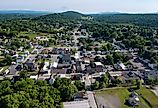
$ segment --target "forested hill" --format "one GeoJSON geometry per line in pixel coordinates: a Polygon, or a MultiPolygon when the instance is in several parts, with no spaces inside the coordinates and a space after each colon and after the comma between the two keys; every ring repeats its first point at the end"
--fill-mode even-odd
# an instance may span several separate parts
{"type": "Polygon", "coordinates": [[[158,27],[158,14],[122,14],[118,13],[114,14],[103,14],[87,15],[72,11],[67,11],[69,12],[57,13],[45,15],[41,14],[30,14],[26,13],[21,14],[21,13],[0,14],[0,26],[1,30],[0,31],[5,32],[13,31],[19,33],[17,32],[26,31],[42,32],[47,33],[53,33],[62,28],[64,28],[64,31],[68,30],[72,30],[72,29],[80,24],[80,22],[89,23],[94,23],[99,22],[101,25],[104,24],[108,23],[113,24],[132,24],[150,27],[158,27]]]}
{"type": "Polygon", "coordinates": [[[117,23],[121,24],[124,23],[129,24],[133,24],[142,26],[157,27],[158,27],[158,14],[154,13],[156,14],[124,14],[118,13],[120,14],[98,14],[92,15],[94,19],[95,20],[100,22],[109,23],[115,23],[119,24],[117,23]]]}
{"type": "Polygon", "coordinates": [[[44,14],[24,14],[14,13],[12,14],[0,14],[0,21],[9,20],[13,20],[17,19],[15,20],[28,19],[29,20],[30,19],[38,17],[44,14]]]}
{"type": "Polygon", "coordinates": [[[103,23],[126,24],[133,24],[143,26],[154,27],[158,27],[158,14],[154,13],[156,14],[129,14],[117,13],[99,14],[95,14],[87,15],[72,11],[67,11],[67,12],[51,14],[38,17],[33,19],[33,20],[40,21],[41,21],[47,24],[54,23],[67,23],[65,22],[71,23],[69,22],[74,23],[78,23],[76,22],[84,19],[94,18],[93,19],[93,20],[99,22],[103,23]]]}
{"type": "Polygon", "coordinates": [[[85,15],[77,12],[72,11],[69,11],[61,13],[56,13],[42,16],[34,18],[33,20],[32,18],[32,21],[39,22],[41,22],[49,26],[51,26],[59,28],[64,26],[67,27],[74,28],[74,26],[76,26],[81,21],[88,19],[90,16],[85,15]]]}
{"type": "Polygon", "coordinates": [[[41,16],[48,14],[51,14],[49,12],[37,11],[33,11],[19,10],[0,10],[0,20],[5,20],[20,19],[29,19],[41,16]]]}
{"type": "Polygon", "coordinates": [[[83,19],[81,18],[86,17],[86,15],[76,12],[72,11],[66,11],[68,12],[58,13],[50,14],[38,17],[33,20],[47,20],[51,21],[49,20],[60,19],[58,20],[63,19],[67,20],[70,19],[68,20],[77,19],[83,19]]]}
{"type": "Polygon", "coordinates": [[[154,27],[158,27],[158,14],[132,14],[114,13],[109,13],[93,14],[87,15],[79,13],[80,12],[69,11],[61,13],[53,13],[53,14],[41,12],[24,11],[12,11],[6,12],[0,11],[0,21],[6,20],[23,19],[21,20],[25,19],[25,20],[27,19],[34,23],[35,20],[36,24],[38,22],[44,23],[44,24],[53,26],[57,24],[62,25],[60,26],[66,25],[71,26],[69,25],[75,24],[82,20],[82,21],[84,20],[91,19],[91,20],[103,23],[122,24],[133,24],[143,26],[154,27]]]}
{"type": "Polygon", "coordinates": [[[56,13],[42,16],[32,19],[35,21],[39,21],[43,22],[47,24],[60,23],[58,24],[67,23],[77,23],[77,21],[79,21],[87,17],[89,17],[85,15],[77,12],[72,11],[69,11],[61,13],[56,13]]]}

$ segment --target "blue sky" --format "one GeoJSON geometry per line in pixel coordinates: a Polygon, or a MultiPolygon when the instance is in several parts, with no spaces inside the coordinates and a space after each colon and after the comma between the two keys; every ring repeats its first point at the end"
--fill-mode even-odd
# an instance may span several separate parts
{"type": "Polygon", "coordinates": [[[56,12],[71,10],[74,10],[85,13],[89,13],[104,12],[122,12],[139,13],[154,12],[158,12],[158,0],[1,0],[0,5],[0,10],[38,10],[56,12]]]}

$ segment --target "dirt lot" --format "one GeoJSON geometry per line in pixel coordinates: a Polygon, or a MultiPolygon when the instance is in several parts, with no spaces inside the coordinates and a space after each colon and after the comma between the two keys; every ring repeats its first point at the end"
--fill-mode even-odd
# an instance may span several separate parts
{"type": "Polygon", "coordinates": [[[96,98],[97,103],[98,107],[99,108],[119,108],[121,104],[121,103],[118,97],[113,96],[106,94],[108,95],[101,96],[103,95],[98,95],[96,98]],[[105,97],[106,97],[106,98],[105,99],[105,97]]]}

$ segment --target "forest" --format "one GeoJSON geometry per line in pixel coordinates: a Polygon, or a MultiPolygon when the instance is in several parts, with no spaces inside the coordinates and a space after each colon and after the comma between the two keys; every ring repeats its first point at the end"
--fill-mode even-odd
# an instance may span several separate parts
{"type": "Polygon", "coordinates": [[[27,73],[25,72],[21,72],[19,77],[14,78],[14,80],[5,79],[5,80],[0,82],[0,107],[3,108],[61,108],[63,107],[62,102],[67,101],[73,99],[73,97],[78,90],[82,90],[86,89],[83,87],[85,87],[83,83],[79,81],[77,81],[73,84],[72,84],[70,79],[62,78],[57,78],[53,84],[54,85],[52,85],[46,81],[42,81],[38,80],[36,81],[32,79],[27,78],[27,73]]]}

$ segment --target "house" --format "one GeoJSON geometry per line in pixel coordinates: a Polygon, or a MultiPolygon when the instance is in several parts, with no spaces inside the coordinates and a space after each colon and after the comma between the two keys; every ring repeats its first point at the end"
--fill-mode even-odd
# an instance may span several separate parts
{"type": "Polygon", "coordinates": [[[83,71],[81,66],[81,62],[80,61],[76,61],[76,66],[75,64],[76,68],[76,72],[78,73],[82,73],[83,71]]]}
{"type": "Polygon", "coordinates": [[[17,50],[19,51],[23,51],[23,47],[21,47],[17,50]]]}
{"type": "Polygon", "coordinates": [[[38,75],[32,75],[31,74],[30,79],[34,79],[37,80],[38,79],[38,75]]]}
{"type": "Polygon", "coordinates": [[[153,78],[151,79],[156,79],[158,76],[158,71],[154,70],[145,70],[143,73],[144,79],[153,78]]]}
{"type": "Polygon", "coordinates": [[[132,92],[129,97],[128,99],[128,103],[132,106],[138,106],[139,105],[139,101],[138,94],[136,92],[132,92]]]}
{"type": "Polygon", "coordinates": [[[83,63],[88,64],[90,64],[90,58],[86,57],[83,57],[82,59],[83,63]]]}
{"type": "Polygon", "coordinates": [[[42,81],[46,80],[49,81],[51,75],[47,74],[41,74],[43,75],[40,74],[38,78],[38,80],[42,80],[42,81]]]}
{"type": "Polygon", "coordinates": [[[27,49],[24,53],[24,54],[29,55],[30,54],[28,50],[27,49]]]}
{"type": "Polygon", "coordinates": [[[148,68],[149,66],[152,70],[153,69],[157,68],[157,64],[152,63],[148,63],[148,68]]]}
{"type": "Polygon", "coordinates": [[[70,79],[72,77],[68,74],[59,74],[55,77],[64,78],[70,79]]]}
{"type": "Polygon", "coordinates": [[[40,72],[42,76],[46,75],[50,76],[51,74],[51,67],[49,66],[51,66],[49,62],[45,62],[43,67],[41,71],[40,72]]]}
{"type": "Polygon", "coordinates": [[[18,56],[16,59],[17,64],[18,63],[22,63],[23,62],[25,58],[24,55],[20,55],[22,56],[18,56]]]}
{"type": "Polygon", "coordinates": [[[23,67],[23,65],[22,64],[18,64],[16,67],[17,72],[18,71],[22,71],[23,67]]]}
{"type": "Polygon", "coordinates": [[[71,55],[69,54],[64,54],[62,60],[63,63],[67,64],[71,62],[71,55]]]}
{"type": "Polygon", "coordinates": [[[30,71],[34,71],[38,69],[36,64],[33,62],[35,61],[29,60],[25,62],[24,65],[24,69],[30,71]]]}
{"type": "Polygon", "coordinates": [[[94,62],[95,66],[96,73],[97,72],[103,72],[103,64],[100,62],[94,62]]]}
{"type": "Polygon", "coordinates": [[[48,41],[48,38],[44,36],[39,36],[35,38],[38,40],[41,41],[48,41]]]}
{"type": "Polygon", "coordinates": [[[56,75],[57,74],[67,74],[68,70],[68,68],[55,68],[57,69],[53,69],[52,68],[51,73],[56,75]]]}
{"type": "Polygon", "coordinates": [[[114,68],[118,70],[126,70],[126,66],[122,63],[118,63],[114,65],[114,68]]]}
{"type": "Polygon", "coordinates": [[[100,62],[95,62],[87,66],[85,66],[86,70],[85,68],[86,73],[90,73],[91,75],[91,73],[102,72],[104,71],[104,67],[102,63],[100,62]]]}
{"type": "Polygon", "coordinates": [[[71,74],[71,79],[74,80],[83,80],[81,81],[85,80],[83,78],[83,74],[79,73],[77,74],[71,74]]]}
{"type": "Polygon", "coordinates": [[[71,66],[73,65],[67,64],[62,64],[55,62],[57,63],[52,64],[55,65],[51,67],[51,74],[54,75],[59,75],[60,78],[60,75],[63,76],[67,74],[67,73],[71,73],[71,66]]]}
{"type": "Polygon", "coordinates": [[[57,68],[58,64],[58,62],[54,62],[51,67],[56,68],[57,68]]]}
{"type": "Polygon", "coordinates": [[[36,48],[33,52],[33,54],[39,54],[39,50],[37,49],[36,48]]]}

